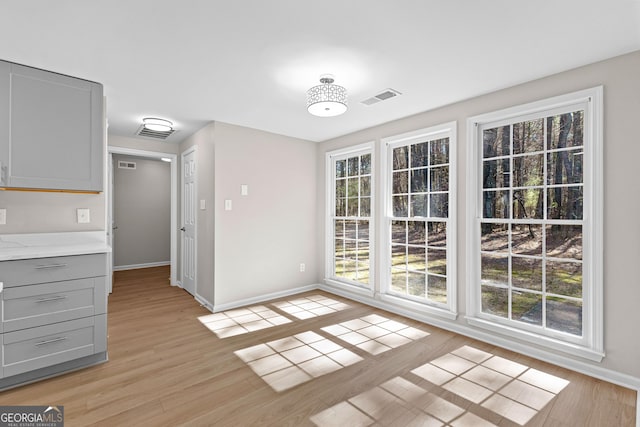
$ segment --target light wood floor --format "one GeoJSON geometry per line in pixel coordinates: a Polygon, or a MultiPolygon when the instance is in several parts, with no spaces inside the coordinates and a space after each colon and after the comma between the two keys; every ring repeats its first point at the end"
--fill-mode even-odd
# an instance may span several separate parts
{"type": "Polygon", "coordinates": [[[320,292],[311,292],[263,304],[250,313],[239,311],[213,316],[183,290],[169,286],[167,267],[117,272],[114,291],[109,300],[109,362],[104,364],[0,393],[0,405],[64,405],[66,426],[144,426],[207,425],[224,426],[391,425],[512,426],[635,426],[635,392],[351,301],[320,292]],[[270,326],[269,319],[280,325],[245,333],[238,323],[254,329],[270,326]]]}

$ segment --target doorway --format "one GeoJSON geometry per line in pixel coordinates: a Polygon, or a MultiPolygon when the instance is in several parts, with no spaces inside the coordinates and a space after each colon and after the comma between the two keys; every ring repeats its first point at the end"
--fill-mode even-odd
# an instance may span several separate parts
{"type": "MultiPolygon", "coordinates": [[[[114,240],[114,227],[118,227],[114,222],[114,167],[118,167],[114,163],[114,154],[119,154],[133,156],[144,159],[154,159],[158,160],[164,158],[170,160],[170,194],[170,264],[170,284],[173,286],[179,285],[177,278],[177,263],[178,255],[177,232],[177,212],[178,206],[177,201],[178,185],[177,174],[178,168],[177,161],[178,157],[177,154],[155,152],[133,149],[111,146],[108,147],[107,190],[106,217],[107,223],[105,229],[108,244],[113,248],[114,240]]],[[[114,265],[114,259],[113,252],[108,255],[108,276],[112,278],[109,282],[109,292],[112,292],[113,275],[114,265]]]]}

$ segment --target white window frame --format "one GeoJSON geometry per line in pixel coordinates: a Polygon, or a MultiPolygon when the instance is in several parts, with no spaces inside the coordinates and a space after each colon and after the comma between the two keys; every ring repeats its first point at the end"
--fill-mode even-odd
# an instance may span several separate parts
{"type": "Polygon", "coordinates": [[[603,322],[603,87],[597,87],[472,117],[467,120],[467,170],[467,260],[467,296],[466,319],[469,324],[508,336],[598,362],[604,357],[603,322]],[[584,108],[583,144],[584,150],[584,162],[583,191],[585,203],[583,209],[583,337],[548,330],[542,334],[540,328],[482,313],[481,306],[480,265],[480,226],[482,218],[482,137],[480,127],[488,124],[499,126],[513,123],[528,115],[535,117],[553,115],[555,110],[564,111],[573,105],[577,109],[584,108]]]}
{"type": "Polygon", "coordinates": [[[457,319],[457,238],[457,188],[456,181],[457,173],[456,169],[457,157],[457,121],[442,124],[381,139],[381,169],[383,209],[381,247],[379,263],[380,267],[381,289],[380,299],[384,301],[410,309],[452,320],[457,319]],[[391,237],[390,228],[393,217],[392,202],[392,151],[395,147],[423,142],[442,138],[449,138],[449,172],[448,217],[445,221],[447,225],[447,247],[446,251],[447,261],[447,304],[424,300],[419,300],[395,294],[389,292],[391,281],[391,237]]]}
{"type": "Polygon", "coordinates": [[[375,217],[375,205],[376,201],[375,184],[375,158],[374,141],[331,151],[326,153],[325,167],[326,203],[325,244],[325,283],[331,285],[368,296],[373,297],[374,291],[376,258],[375,243],[376,228],[375,217]],[[333,229],[333,222],[335,215],[335,161],[363,154],[371,154],[371,184],[369,228],[369,285],[341,278],[334,277],[335,247],[334,243],[335,233],[333,229]]]}

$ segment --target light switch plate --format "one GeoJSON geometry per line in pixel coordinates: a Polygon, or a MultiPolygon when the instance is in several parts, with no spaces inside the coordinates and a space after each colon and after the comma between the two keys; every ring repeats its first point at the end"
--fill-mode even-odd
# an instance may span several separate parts
{"type": "Polygon", "coordinates": [[[227,211],[231,211],[232,209],[232,200],[228,199],[226,200],[225,201],[225,210],[227,211]]]}
{"type": "Polygon", "coordinates": [[[248,194],[248,185],[244,184],[242,185],[241,186],[241,195],[243,196],[247,196],[248,194]]]}
{"type": "Polygon", "coordinates": [[[86,208],[78,208],[77,211],[77,222],[80,223],[90,223],[90,209],[86,208]]]}
{"type": "Polygon", "coordinates": [[[0,225],[6,225],[6,209],[0,209],[0,225]]]}
{"type": "Polygon", "coordinates": [[[205,199],[201,199],[200,202],[200,210],[206,210],[206,201],[205,199]]]}

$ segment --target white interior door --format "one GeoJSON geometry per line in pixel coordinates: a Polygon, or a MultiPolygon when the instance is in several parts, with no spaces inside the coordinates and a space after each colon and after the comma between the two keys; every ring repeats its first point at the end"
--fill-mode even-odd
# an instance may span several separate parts
{"type": "Polygon", "coordinates": [[[195,296],[196,278],[196,264],[197,256],[196,233],[197,198],[196,185],[196,153],[195,148],[182,154],[182,226],[181,230],[182,234],[182,287],[191,294],[195,296]]]}

